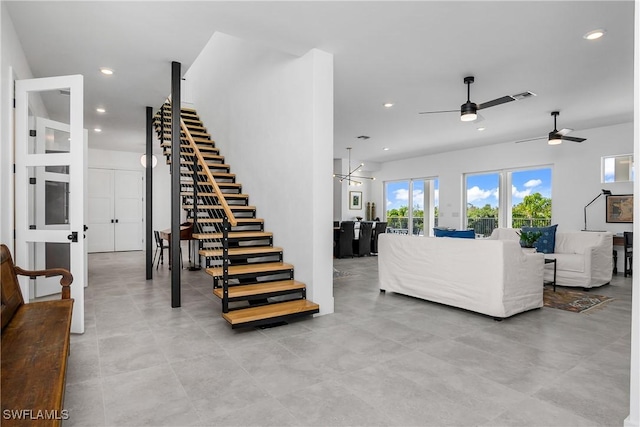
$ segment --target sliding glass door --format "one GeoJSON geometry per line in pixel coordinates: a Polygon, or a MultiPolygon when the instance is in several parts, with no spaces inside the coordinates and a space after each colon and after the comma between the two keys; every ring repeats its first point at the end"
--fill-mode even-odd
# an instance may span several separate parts
{"type": "Polygon", "coordinates": [[[400,234],[406,234],[418,236],[432,235],[432,228],[437,225],[437,200],[438,182],[437,178],[422,178],[405,180],[386,182],[385,187],[386,217],[388,232],[400,234]]]}

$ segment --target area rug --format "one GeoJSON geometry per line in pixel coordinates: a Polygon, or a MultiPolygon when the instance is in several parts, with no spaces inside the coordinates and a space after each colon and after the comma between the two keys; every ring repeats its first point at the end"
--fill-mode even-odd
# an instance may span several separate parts
{"type": "Polygon", "coordinates": [[[592,294],[588,292],[575,291],[573,290],[557,289],[555,293],[552,288],[544,287],[544,306],[579,313],[598,307],[613,300],[614,299],[606,296],[592,294]]]}

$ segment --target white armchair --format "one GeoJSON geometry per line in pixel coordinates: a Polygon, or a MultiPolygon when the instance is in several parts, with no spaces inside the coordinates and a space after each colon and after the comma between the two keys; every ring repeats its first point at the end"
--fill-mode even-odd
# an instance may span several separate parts
{"type": "MultiPolygon", "coordinates": [[[[556,232],[554,253],[544,255],[549,259],[556,259],[557,270],[556,275],[556,285],[563,286],[589,288],[601,286],[609,283],[612,277],[613,266],[612,255],[613,235],[609,232],[595,232],[573,231],[571,232],[556,232]]],[[[499,228],[493,231],[490,239],[507,240],[519,240],[517,229],[499,228]]],[[[545,268],[544,278],[548,281],[553,281],[553,264],[545,268]]]]}

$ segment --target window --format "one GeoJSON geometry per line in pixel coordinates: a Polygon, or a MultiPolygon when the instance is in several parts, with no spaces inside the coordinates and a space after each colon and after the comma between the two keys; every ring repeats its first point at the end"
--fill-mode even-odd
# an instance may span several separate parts
{"type": "Polygon", "coordinates": [[[618,156],[607,156],[602,158],[602,183],[623,182],[634,181],[634,166],[633,155],[620,155],[618,156]]]}
{"type": "Polygon", "coordinates": [[[474,229],[477,234],[488,235],[499,226],[500,173],[494,173],[467,175],[465,181],[466,187],[466,207],[467,229],[474,229]]]}
{"type": "Polygon", "coordinates": [[[514,170],[505,170],[479,174],[465,174],[466,206],[466,223],[468,229],[474,229],[477,234],[488,235],[497,227],[505,227],[520,228],[526,226],[545,226],[551,224],[551,167],[514,170]]]}
{"type": "Polygon", "coordinates": [[[427,235],[432,235],[432,229],[437,225],[438,203],[438,178],[421,178],[408,180],[385,182],[386,217],[387,225],[389,232],[401,234],[424,235],[427,229],[427,235]]]}
{"type": "Polygon", "coordinates": [[[511,172],[511,216],[510,227],[519,228],[531,226],[536,227],[543,227],[551,224],[551,168],[541,168],[516,171],[511,172]]]}

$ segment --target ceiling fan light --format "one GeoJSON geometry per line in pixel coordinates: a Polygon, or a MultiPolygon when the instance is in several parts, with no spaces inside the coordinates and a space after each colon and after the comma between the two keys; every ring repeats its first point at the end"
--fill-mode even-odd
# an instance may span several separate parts
{"type": "Polygon", "coordinates": [[[466,122],[477,120],[477,114],[475,113],[468,113],[462,112],[460,120],[466,122]]]}
{"type": "Polygon", "coordinates": [[[477,105],[474,103],[468,101],[464,104],[461,105],[461,118],[460,116],[461,121],[465,121],[465,122],[477,120],[477,105]]]}
{"type": "Polygon", "coordinates": [[[550,133],[549,136],[548,141],[548,145],[558,145],[562,143],[562,136],[556,133],[550,133]]]}

